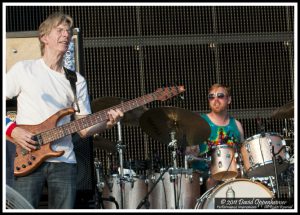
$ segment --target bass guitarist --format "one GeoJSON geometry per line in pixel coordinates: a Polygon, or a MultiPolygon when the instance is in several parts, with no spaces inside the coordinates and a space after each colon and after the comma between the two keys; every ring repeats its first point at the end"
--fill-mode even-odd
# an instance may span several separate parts
{"type": "MultiPolygon", "coordinates": [[[[27,60],[16,63],[6,74],[6,99],[11,99],[17,96],[17,112],[16,121],[18,125],[28,125],[28,129],[10,122],[6,134],[17,146],[21,146],[18,156],[22,156],[28,159],[25,163],[15,166],[15,170],[26,170],[32,167],[39,156],[30,156],[30,152],[36,150],[48,140],[56,140],[51,143],[51,149],[62,153],[46,159],[45,162],[38,161],[39,166],[28,173],[15,177],[13,188],[26,198],[34,208],[38,207],[44,184],[47,182],[48,186],[48,201],[49,209],[73,209],[76,197],[76,181],[77,171],[76,160],[71,135],[64,136],[72,127],[63,129],[62,131],[54,129],[46,135],[34,135],[37,133],[44,132],[48,126],[55,122],[57,127],[70,122],[70,116],[66,114],[74,113],[76,120],[84,118],[91,113],[89,98],[86,81],[83,76],[75,72],[76,85],[75,94],[72,89],[71,84],[66,75],[67,72],[63,66],[63,58],[68,48],[71,38],[73,30],[73,19],[68,15],[60,13],[54,13],[47,18],[39,27],[39,38],[41,50],[41,58],[36,60],[27,60]],[[63,138],[50,138],[57,136],[63,138]],[[32,124],[37,126],[30,127],[32,124]]],[[[80,121],[72,126],[79,126],[78,134],[82,137],[86,137],[102,131],[115,125],[123,116],[123,112],[119,109],[112,109],[107,111],[107,120],[86,128],[81,126],[80,121]]]]}

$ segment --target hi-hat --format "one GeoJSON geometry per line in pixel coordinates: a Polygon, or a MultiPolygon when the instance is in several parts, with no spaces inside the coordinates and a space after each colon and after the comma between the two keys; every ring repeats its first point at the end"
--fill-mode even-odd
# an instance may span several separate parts
{"type": "Polygon", "coordinates": [[[292,100],[290,101],[284,105],[275,110],[272,114],[272,118],[283,119],[294,118],[294,100],[292,100]]]}
{"type": "Polygon", "coordinates": [[[94,135],[93,142],[94,149],[96,149],[96,148],[104,150],[109,153],[113,153],[117,152],[117,148],[116,147],[117,143],[115,142],[113,142],[98,135],[94,135]]]}
{"type": "MultiPolygon", "coordinates": [[[[127,101],[127,99],[120,98],[116,97],[102,97],[104,98],[99,98],[92,101],[91,105],[93,112],[97,112],[101,110],[108,109],[111,107],[118,105],[125,101],[127,101]]],[[[124,113],[124,117],[122,118],[122,122],[127,125],[132,126],[139,126],[139,119],[144,112],[148,110],[147,109],[145,106],[142,106],[124,113]]]]}
{"type": "Polygon", "coordinates": [[[162,107],[160,108],[150,109],[141,116],[140,121],[140,125],[143,130],[154,139],[160,142],[168,145],[172,140],[171,133],[175,134],[174,138],[177,140],[178,145],[185,147],[187,146],[196,145],[208,139],[210,135],[210,127],[208,123],[198,114],[192,112],[181,108],[171,107],[162,107]]]}

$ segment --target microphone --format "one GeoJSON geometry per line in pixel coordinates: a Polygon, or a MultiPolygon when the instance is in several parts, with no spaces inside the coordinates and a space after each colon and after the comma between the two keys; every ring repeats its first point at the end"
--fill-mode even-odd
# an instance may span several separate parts
{"type": "Polygon", "coordinates": [[[96,169],[97,185],[96,185],[100,193],[102,192],[105,185],[104,186],[102,171],[103,171],[102,167],[101,162],[100,162],[97,160],[95,160],[94,164],[96,168],[94,169],[96,169]]]}

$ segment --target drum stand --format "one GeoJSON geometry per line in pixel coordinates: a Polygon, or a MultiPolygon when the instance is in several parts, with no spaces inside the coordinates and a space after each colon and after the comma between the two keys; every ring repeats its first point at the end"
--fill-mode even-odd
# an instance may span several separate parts
{"type": "MultiPolygon", "coordinates": [[[[174,192],[174,197],[175,209],[179,209],[179,197],[177,201],[176,188],[176,183],[177,175],[180,174],[186,174],[186,177],[188,174],[191,181],[192,177],[193,170],[188,168],[187,162],[189,157],[187,156],[185,156],[185,168],[177,168],[177,160],[176,156],[177,146],[177,141],[175,138],[175,131],[173,131],[170,133],[171,137],[171,141],[168,146],[173,148],[172,152],[173,166],[174,167],[169,168],[170,179],[173,184],[174,192]]],[[[180,193],[180,190],[179,191],[180,193]]],[[[179,195],[180,197],[180,194],[179,195]]]]}
{"type": "Polygon", "coordinates": [[[171,168],[170,177],[171,182],[173,183],[174,193],[175,209],[177,209],[179,208],[177,200],[176,191],[176,187],[175,183],[177,176],[172,170],[176,170],[177,168],[176,149],[177,151],[177,140],[175,138],[175,131],[173,131],[170,133],[171,137],[171,141],[168,146],[173,148],[172,153],[173,167],[171,168]]]}
{"type": "Polygon", "coordinates": [[[103,178],[103,168],[101,162],[96,158],[95,157],[94,164],[96,172],[97,179],[95,201],[95,208],[100,209],[105,209],[103,202],[103,201],[107,201],[114,202],[118,210],[119,206],[114,197],[110,196],[108,197],[110,198],[104,198],[102,197],[103,189],[105,185],[103,178]]]}
{"type": "Polygon", "coordinates": [[[120,173],[119,171],[120,179],[120,186],[121,204],[121,209],[124,209],[124,200],[125,184],[127,180],[126,180],[124,176],[123,163],[123,149],[127,146],[123,145],[122,144],[122,140],[121,127],[121,123],[119,122],[117,123],[118,127],[118,139],[117,150],[119,154],[120,168],[120,173]]]}
{"type": "Polygon", "coordinates": [[[278,181],[277,169],[276,158],[275,156],[279,154],[283,149],[284,147],[285,149],[285,146],[281,147],[279,151],[276,153],[275,154],[274,147],[273,145],[272,147],[272,159],[274,164],[274,168],[275,178],[276,185],[277,195],[276,193],[277,198],[280,198],[280,193],[278,181]]]}

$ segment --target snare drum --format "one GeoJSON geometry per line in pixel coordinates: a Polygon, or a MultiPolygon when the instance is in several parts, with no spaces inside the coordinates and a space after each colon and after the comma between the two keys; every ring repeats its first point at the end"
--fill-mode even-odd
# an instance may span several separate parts
{"type": "Polygon", "coordinates": [[[280,150],[282,151],[276,156],[277,164],[277,173],[281,173],[283,171],[288,167],[287,156],[285,145],[286,145],[284,140],[279,134],[273,133],[265,133],[264,135],[260,134],[255,135],[249,138],[242,144],[241,151],[243,163],[246,174],[250,177],[258,177],[275,176],[273,161],[272,147],[274,147],[274,153],[277,154],[280,150]]]}
{"type": "Polygon", "coordinates": [[[218,145],[217,147],[213,149],[212,153],[211,164],[210,170],[212,178],[219,181],[221,180],[225,180],[237,177],[238,174],[237,165],[236,161],[234,148],[231,147],[227,145],[218,145]]]}
{"type": "Polygon", "coordinates": [[[216,186],[210,189],[206,192],[197,200],[197,204],[195,205],[195,209],[215,209],[215,198],[226,198],[226,193],[230,187],[234,192],[235,198],[274,198],[274,196],[272,192],[266,187],[262,184],[258,182],[254,182],[247,179],[235,179],[226,182],[222,184],[216,186]]]}
{"type": "MultiPolygon", "coordinates": [[[[152,191],[149,196],[150,208],[153,209],[175,209],[174,183],[175,183],[176,195],[176,199],[178,203],[178,207],[181,209],[193,209],[197,201],[197,199],[200,195],[200,173],[194,172],[192,175],[180,174],[175,175],[175,182],[172,182],[170,173],[166,172],[163,176],[162,180],[159,181],[156,186],[152,191]]],[[[149,192],[153,186],[160,176],[160,173],[155,173],[149,176],[149,192]]]]}

